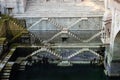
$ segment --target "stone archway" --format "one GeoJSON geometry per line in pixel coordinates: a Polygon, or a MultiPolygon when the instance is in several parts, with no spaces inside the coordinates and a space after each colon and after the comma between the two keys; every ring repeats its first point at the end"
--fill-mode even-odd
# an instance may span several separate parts
{"type": "Polygon", "coordinates": [[[114,42],[112,44],[111,42],[111,47],[109,51],[111,52],[108,52],[108,53],[105,59],[105,67],[107,71],[106,75],[107,74],[109,76],[119,76],[120,74],[120,30],[116,35],[114,39],[113,37],[114,42]],[[112,50],[111,51],[111,49],[112,49],[112,50]]]}
{"type": "Polygon", "coordinates": [[[114,44],[113,53],[113,59],[120,59],[120,31],[119,31],[116,36],[114,40],[114,44]]]}

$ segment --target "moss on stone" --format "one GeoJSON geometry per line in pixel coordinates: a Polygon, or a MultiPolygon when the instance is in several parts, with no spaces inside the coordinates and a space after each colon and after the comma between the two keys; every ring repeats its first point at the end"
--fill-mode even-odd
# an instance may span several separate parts
{"type": "Polygon", "coordinates": [[[0,38],[0,44],[4,44],[4,43],[6,40],[6,38],[4,37],[2,38],[0,38]]]}

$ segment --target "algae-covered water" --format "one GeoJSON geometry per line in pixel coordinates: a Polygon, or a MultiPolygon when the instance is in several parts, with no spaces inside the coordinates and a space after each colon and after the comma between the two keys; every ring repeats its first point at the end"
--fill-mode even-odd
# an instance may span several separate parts
{"type": "MultiPolygon", "coordinates": [[[[17,70],[18,65],[17,67],[15,66],[14,65],[13,72],[11,76],[10,80],[120,80],[120,77],[114,77],[110,78],[105,75],[104,73],[104,69],[105,68],[94,65],[88,64],[73,64],[73,66],[69,66],[65,67],[57,66],[57,64],[43,64],[39,62],[37,63],[35,63],[31,66],[26,66],[26,69],[23,71],[14,71],[16,68],[17,70]]],[[[21,49],[18,49],[14,52],[18,54],[14,54],[11,59],[11,61],[13,61],[19,56],[24,56],[28,54],[29,54],[34,51],[34,49],[30,49],[25,48],[21,49]],[[20,53],[24,53],[24,55],[22,54],[20,53]]]]}
{"type": "Polygon", "coordinates": [[[120,80],[119,78],[117,78],[111,79],[106,76],[105,76],[103,68],[101,67],[96,66],[87,64],[77,64],[72,66],[66,67],[61,67],[54,64],[42,64],[36,63],[38,64],[34,64],[33,66],[27,66],[25,71],[17,71],[12,80],[120,80]]]}

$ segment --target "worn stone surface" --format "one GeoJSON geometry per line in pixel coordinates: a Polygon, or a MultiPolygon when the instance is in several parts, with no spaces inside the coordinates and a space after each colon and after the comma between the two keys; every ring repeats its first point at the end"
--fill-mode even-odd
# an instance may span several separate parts
{"type": "MultiPolygon", "coordinates": [[[[106,7],[106,11],[110,10],[112,15],[111,19],[112,17],[112,23],[108,23],[110,24],[106,26],[112,27],[111,28],[110,33],[110,44],[107,46],[108,50],[106,52],[107,57],[106,60],[105,59],[107,65],[105,65],[106,67],[107,72],[108,70],[108,75],[111,76],[119,76],[120,74],[120,68],[119,70],[120,66],[120,61],[119,63],[120,59],[120,7],[119,9],[120,5],[119,0],[105,0],[106,7]]],[[[106,15],[109,16],[109,15],[110,14],[106,15]]]]}

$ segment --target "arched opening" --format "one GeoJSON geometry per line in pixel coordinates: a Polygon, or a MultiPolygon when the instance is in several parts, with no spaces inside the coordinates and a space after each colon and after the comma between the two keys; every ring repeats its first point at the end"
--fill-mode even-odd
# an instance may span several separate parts
{"type": "Polygon", "coordinates": [[[120,31],[119,31],[116,36],[114,42],[113,57],[113,58],[117,59],[120,58],[120,31]]]}

